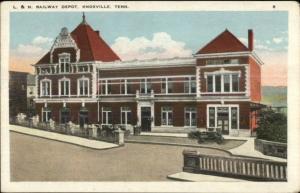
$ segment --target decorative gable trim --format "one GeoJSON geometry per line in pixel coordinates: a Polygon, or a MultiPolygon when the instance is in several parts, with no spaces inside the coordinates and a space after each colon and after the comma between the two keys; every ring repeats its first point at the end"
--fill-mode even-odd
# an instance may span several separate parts
{"type": "Polygon", "coordinates": [[[79,61],[80,55],[80,51],[75,41],[71,36],[71,35],[66,27],[63,27],[61,30],[60,34],[57,36],[51,48],[50,53],[50,63],[53,63],[53,53],[56,48],[67,48],[71,47],[75,49],[76,51],[76,61],[79,61]]]}

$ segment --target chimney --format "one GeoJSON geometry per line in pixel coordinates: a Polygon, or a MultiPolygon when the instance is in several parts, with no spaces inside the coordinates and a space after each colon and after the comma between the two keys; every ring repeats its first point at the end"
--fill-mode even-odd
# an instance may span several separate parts
{"type": "Polygon", "coordinates": [[[254,47],[254,37],[252,29],[249,29],[248,32],[248,49],[251,51],[253,51],[254,47]]]}

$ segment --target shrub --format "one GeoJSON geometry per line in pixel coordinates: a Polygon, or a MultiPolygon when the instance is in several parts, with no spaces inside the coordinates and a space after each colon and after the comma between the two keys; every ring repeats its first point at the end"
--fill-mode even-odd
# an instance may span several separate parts
{"type": "Polygon", "coordinates": [[[285,114],[279,113],[276,112],[271,109],[264,109],[266,110],[262,110],[260,115],[259,126],[256,131],[257,137],[259,139],[261,139],[271,141],[281,142],[286,143],[287,141],[287,118],[285,114]]]}

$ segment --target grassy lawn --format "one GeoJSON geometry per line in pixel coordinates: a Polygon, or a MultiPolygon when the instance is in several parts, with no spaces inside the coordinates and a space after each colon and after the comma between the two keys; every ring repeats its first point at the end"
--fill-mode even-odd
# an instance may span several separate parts
{"type": "Polygon", "coordinates": [[[219,148],[219,149],[228,150],[239,146],[246,142],[244,141],[246,140],[234,140],[226,139],[225,138],[224,143],[220,144],[210,141],[199,144],[198,145],[197,140],[192,140],[188,138],[184,137],[175,137],[155,136],[144,136],[146,135],[134,136],[130,135],[124,140],[127,142],[132,142],[130,141],[145,143],[149,142],[150,143],[174,143],[186,146],[190,145],[195,146],[219,148]]]}

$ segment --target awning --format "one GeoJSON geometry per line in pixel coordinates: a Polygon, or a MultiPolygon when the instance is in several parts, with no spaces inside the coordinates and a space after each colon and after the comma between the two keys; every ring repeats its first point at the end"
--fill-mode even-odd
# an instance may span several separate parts
{"type": "Polygon", "coordinates": [[[259,110],[263,108],[267,108],[269,106],[264,104],[258,103],[250,102],[250,110],[259,110]]]}

